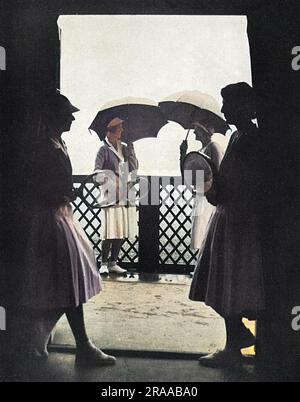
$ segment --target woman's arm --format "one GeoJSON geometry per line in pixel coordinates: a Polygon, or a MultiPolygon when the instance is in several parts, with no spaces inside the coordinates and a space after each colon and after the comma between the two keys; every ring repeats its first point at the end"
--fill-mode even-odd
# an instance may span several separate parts
{"type": "Polygon", "coordinates": [[[216,168],[219,169],[220,165],[224,155],[223,151],[221,147],[218,143],[214,142],[211,142],[207,147],[205,152],[211,159],[216,168]]]}
{"type": "Polygon", "coordinates": [[[137,170],[139,165],[138,160],[135,153],[134,147],[132,143],[127,144],[129,145],[123,145],[123,153],[127,162],[128,162],[128,166],[129,172],[135,171],[137,170]]]}
{"type": "Polygon", "coordinates": [[[95,163],[94,170],[102,170],[104,168],[104,164],[106,159],[106,154],[104,146],[101,146],[97,153],[95,163]]]}
{"type": "Polygon", "coordinates": [[[94,171],[95,173],[99,173],[93,176],[93,180],[96,185],[100,185],[100,186],[108,182],[107,172],[104,168],[107,157],[106,151],[103,145],[99,150],[96,156],[94,171]]]}
{"type": "Polygon", "coordinates": [[[72,173],[69,167],[69,161],[62,151],[53,147],[52,144],[46,143],[40,146],[32,177],[32,186],[31,190],[34,198],[37,202],[44,205],[57,207],[63,203],[65,198],[73,199],[73,186],[72,173]]]}

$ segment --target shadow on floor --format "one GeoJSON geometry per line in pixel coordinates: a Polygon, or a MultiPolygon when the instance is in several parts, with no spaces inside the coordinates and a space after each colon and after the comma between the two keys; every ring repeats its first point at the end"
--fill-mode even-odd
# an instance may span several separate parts
{"type": "Polygon", "coordinates": [[[74,355],[67,353],[60,353],[54,352],[49,355],[48,361],[27,365],[21,364],[12,368],[3,381],[40,382],[134,382],[225,382],[252,382],[257,380],[254,368],[252,364],[245,364],[242,369],[236,371],[201,367],[196,360],[175,359],[140,357],[134,357],[118,356],[116,352],[117,362],[115,366],[80,370],[74,366],[74,355]]]}

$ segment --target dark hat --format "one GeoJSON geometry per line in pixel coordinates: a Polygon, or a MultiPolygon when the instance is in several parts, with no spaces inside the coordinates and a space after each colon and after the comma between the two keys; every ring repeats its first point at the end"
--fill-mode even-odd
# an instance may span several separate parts
{"type": "Polygon", "coordinates": [[[250,115],[252,119],[256,118],[256,101],[255,94],[253,89],[250,85],[245,82],[238,82],[240,83],[231,84],[225,87],[221,91],[221,95],[224,101],[228,102],[234,107],[238,106],[243,108],[250,115]]]}
{"type": "Polygon", "coordinates": [[[58,103],[60,108],[64,109],[64,108],[69,110],[71,113],[78,112],[80,109],[76,107],[72,104],[71,103],[68,98],[63,95],[59,94],[59,99],[58,103]]]}
{"type": "Polygon", "coordinates": [[[221,90],[221,95],[225,100],[235,102],[233,103],[246,102],[255,103],[255,96],[253,88],[248,84],[245,82],[239,82],[232,84],[228,85],[221,90]]]}
{"type": "Polygon", "coordinates": [[[63,113],[67,112],[72,113],[77,112],[80,110],[78,108],[71,104],[71,103],[67,97],[63,95],[57,90],[57,91],[53,93],[48,95],[44,103],[44,111],[51,111],[55,113],[63,113]]]}

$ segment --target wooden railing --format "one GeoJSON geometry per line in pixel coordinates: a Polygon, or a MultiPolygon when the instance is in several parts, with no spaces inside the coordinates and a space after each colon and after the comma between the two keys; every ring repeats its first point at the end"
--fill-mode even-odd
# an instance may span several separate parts
{"type": "MultiPolygon", "coordinates": [[[[130,270],[138,272],[157,273],[187,274],[193,271],[197,253],[190,248],[191,215],[193,200],[191,189],[183,184],[181,177],[157,176],[140,176],[138,180],[148,183],[148,192],[137,204],[138,214],[138,236],[134,239],[125,239],[120,256],[120,265],[130,270]]],[[[96,189],[93,182],[89,181],[85,184],[84,198],[78,198],[73,202],[74,214],[79,221],[93,245],[98,262],[101,260],[101,240],[99,232],[101,225],[99,210],[90,206],[95,198],[96,189]]],[[[79,187],[87,176],[73,176],[74,182],[74,187],[79,187]]],[[[139,194],[139,181],[136,185],[139,194]]]]}

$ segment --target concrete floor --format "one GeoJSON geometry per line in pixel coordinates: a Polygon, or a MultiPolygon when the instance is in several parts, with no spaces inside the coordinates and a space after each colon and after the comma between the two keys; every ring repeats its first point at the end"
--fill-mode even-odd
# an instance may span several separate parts
{"type": "MultiPolygon", "coordinates": [[[[200,367],[197,360],[199,355],[214,351],[224,346],[225,334],[223,321],[213,310],[201,303],[190,302],[188,295],[191,278],[183,276],[161,276],[158,282],[142,282],[136,275],[130,278],[110,277],[103,280],[103,292],[85,304],[85,319],[89,335],[101,349],[116,356],[117,362],[116,366],[84,370],[79,370],[74,367],[74,341],[66,319],[62,318],[58,324],[54,340],[54,345],[47,361],[27,367],[23,362],[9,370],[5,376],[3,381],[90,382],[208,382],[253,381],[257,379],[254,371],[253,358],[245,358],[245,365],[238,372],[200,367]],[[68,347],[58,345],[69,345],[68,347]],[[62,348],[60,353],[56,352],[62,348]]],[[[247,354],[253,353],[253,350],[246,350],[247,354]]]]}
{"type": "MultiPolygon", "coordinates": [[[[160,275],[160,280],[156,282],[141,282],[136,274],[133,278],[114,277],[108,277],[103,280],[103,292],[92,299],[85,305],[85,319],[89,335],[99,347],[106,349],[131,350],[164,351],[180,353],[193,353],[197,354],[213,352],[224,347],[225,339],[224,320],[203,303],[192,302],[188,298],[191,278],[183,275],[174,276],[168,275],[160,275]]],[[[62,317],[57,327],[54,343],[70,345],[74,345],[74,340],[66,318],[62,317]]],[[[248,355],[251,350],[246,350],[248,355]]]]}
{"type": "Polygon", "coordinates": [[[117,357],[117,362],[115,366],[91,369],[79,370],[74,367],[74,355],[61,353],[50,353],[49,357],[47,362],[39,365],[27,367],[23,365],[5,378],[4,381],[41,382],[90,382],[105,383],[122,382],[126,383],[141,382],[220,382],[243,381],[256,381],[253,366],[249,365],[245,365],[243,369],[235,372],[218,369],[205,368],[200,366],[196,360],[153,359],[149,358],[117,357]]]}

